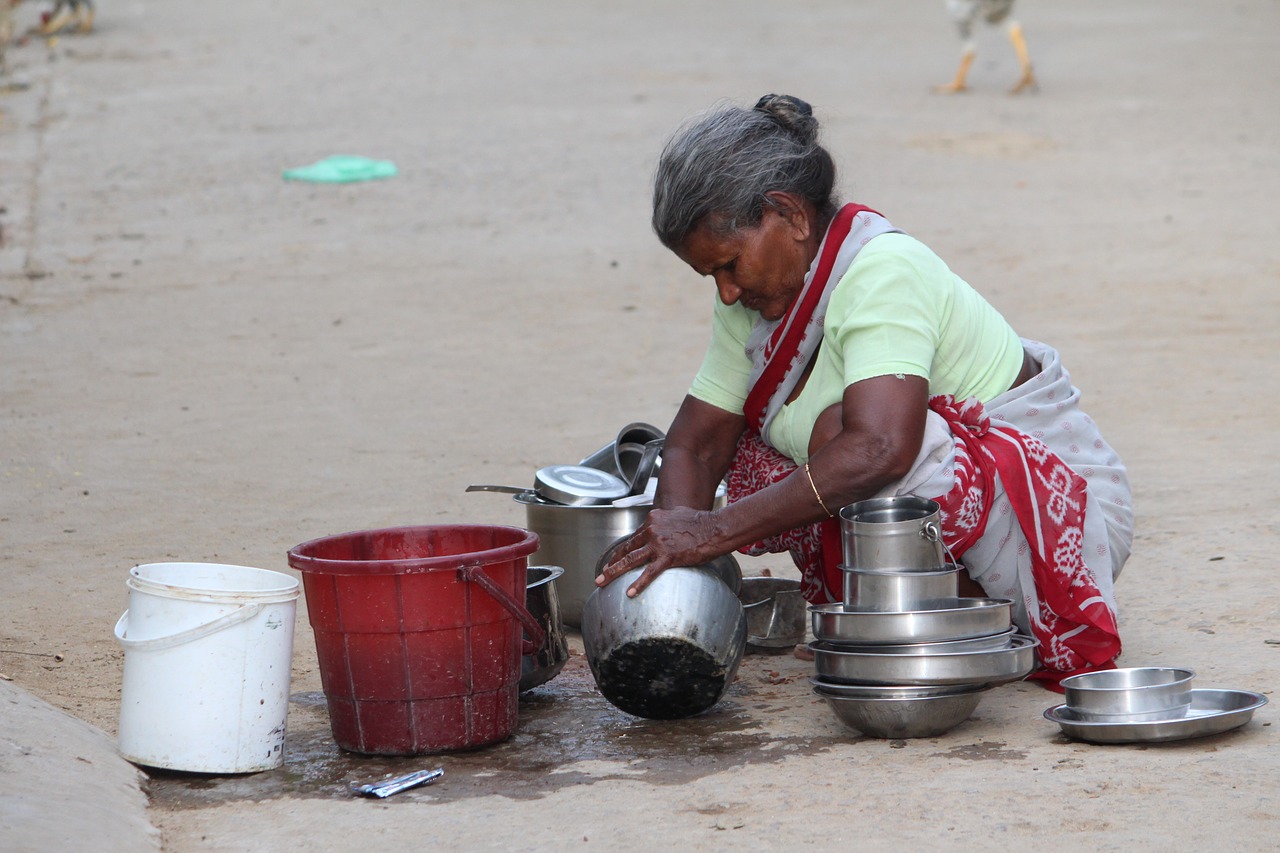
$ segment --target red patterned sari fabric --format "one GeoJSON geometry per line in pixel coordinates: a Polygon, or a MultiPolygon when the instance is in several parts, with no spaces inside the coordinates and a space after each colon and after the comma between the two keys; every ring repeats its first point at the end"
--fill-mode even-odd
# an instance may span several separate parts
{"type": "MultiPolygon", "coordinates": [[[[840,530],[837,521],[829,521],[784,531],[742,548],[739,552],[752,556],[759,556],[770,553],[789,553],[801,573],[801,591],[805,600],[811,603],[831,603],[842,600],[843,587],[840,575],[838,552],[834,561],[824,556],[824,550],[829,552],[832,546],[840,547],[840,530]]],[[[734,458],[726,478],[726,498],[730,504],[785,479],[798,467],[791,459],[765,443],[758,433],[748,430],[739,441],[734,458]]]]}
{"type": "Polygon", "coordinates": [[[956,439],[955,484],[951,491],[935,499],[940,503],[944,540],[961,561],[966,550],[983,535],[991,509],[994,484],[999,477],[1030,550],[1037,613],[1031,614],[1031,628],[1039,644],[1038,655],[1044,669],[1058,673],[1073,673],[1111,666],[1121,650],[1116,616],[1083,559],[1084,523],[1088,484],[1041,440],[1010,426],[993,426],[981,403],[973,399],[960,404],[948,395],[932,397],[929,407],[946,419],[956,439]]]}

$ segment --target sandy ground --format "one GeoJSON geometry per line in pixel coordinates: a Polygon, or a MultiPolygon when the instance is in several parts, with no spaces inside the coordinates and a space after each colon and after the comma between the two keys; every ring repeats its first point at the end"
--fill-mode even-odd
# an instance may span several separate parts
{"type": "MultiPolygon", "coordinates": [[[[467,483],[528,483],[537,466],[579,459],[633,419],[667,424],[703,352],[712,292],[654,240],[647,225],[648,180],[662,140],[681,119],[717,100],[788,91],[816,104],[849,196],[874,206],[934,248],[1002,310],[1021,333],[1059,347],[1094,417],[1129,464],[1139,518],[1134,553],[1118,585],[1127,664],[1189,665],[1202,685],[1272,692],[1280,659],[1272,485],[1280,474],[1276,198],[1280,196],[1280,6],[1270,0],[1025,3],[1019,7],[1042,84],[1038,95],[1007,98],[1017,68],[1001,35],[983,31],[970,94],[948,98],[930,92],[953,72],[959,46],[939,2],[658,3],[276,3],[150,4],[101,2],[96,33],[11,49],[12,78],[29,86],[0,96],[0,560],[6,612],[0,623],[0,672],[32,695],[114,736],[123,656],[112,636],[132,564],[169,560],[232,562],[286,571],[285,550],[317,535],[403,523],[524,523],[520,508],[501,495],[464,494],[467,483]],[[323,187],[282,181],[280,171],[340,152],[395,160],[401,174],[377,183],[323,187]]],[[[1271,849],[1280,824],[1274,704],[1234,733],[1179,744],[1103,747],[1068,741],[1040,714],[1058,698],[1031,684],[996,689],[968,722],[939,738],[891,742],[852,736],[808,693],[807,666],[791,658],[748,658],[728,699],[708,716],[680,724],[643,723],[614,711],[594,691],[581,657],[522,707],[520,734],[501,748],[441,758],[447,781],[382,803],[346,798],[344,783],[383,768],[334,757],[304,605],[298,614],[288,769],[234,781],[151,780],[149,817],[168,851],[368,851],[448,845],[456,849],[966,848],[1051,842],[1089,849],[1271,849]]],[[[747,571],[790,569],[777,559],[743,560],[747,571]]]]}

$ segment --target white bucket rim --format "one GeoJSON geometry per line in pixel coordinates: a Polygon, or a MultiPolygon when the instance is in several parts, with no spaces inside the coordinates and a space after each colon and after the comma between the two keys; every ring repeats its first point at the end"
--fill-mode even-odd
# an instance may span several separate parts
{"type": "Polygon", "coordinates": [[[300,596],[300,584],[298,580],[280,572],[248,566],[221,563],[184,561],[137,564],[131,569],[126,584],[130,589],[161,597],[183,600],[224,603],[235,602],[277,603],[295,600],[300,596]],[[210,585],[206,582],[182,583],[180,578],[166,578],[162,575],[167,569],[177,573],[194,570],[206,573],[210,571],[229,570],[245,578],[252,578],[264,582],[255,588],[246,588],[210,585]]]}

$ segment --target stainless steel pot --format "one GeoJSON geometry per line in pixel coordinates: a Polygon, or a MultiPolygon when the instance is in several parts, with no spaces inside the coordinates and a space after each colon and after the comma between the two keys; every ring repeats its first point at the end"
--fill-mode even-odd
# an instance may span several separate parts
{"type": "Polygon", "coordinates": [[[875,571],[931,571],[944,566],[944,548],[941,540],[940,507],[936,501],[909,495],[860,501],[842,508],[839,513],[845,564],[855,569],[875,571]]]}
{"type": "MultiPolygon", "coordinates": [[[[630,506],[567,506],[546,501],[531,493],[518,493],[513,498],[526,509],[526,528],[539,535],[539,549],[529,558],[531,563],[562,566],[566,573],[557,581],[562,617],[565,624],[575,628],[580,628],[584,603],[596,588],[594,582],[599,570],[601,558],[611,546],[638,529],[652,509],[652,505],[630,506]]],[[[711,562],[708,567],[736,593],[742,576],[736,560],[730,555],[711,562]]],[[[716,507],[723,505],[724,498],[722,494],[716,498],[716,507]]]]}
{"type": "Polygon", "coordinates": [[[594,584],[597,562],[606,549],[620,538],[634,532],[644,521],[652,507],[648,505],[631,507],[597,506],[574,507],[548,502],[532,494],[515,494],[514,500],[525,508],[526,527],[539,536],[539,549],[529,558],[531,563],[561,566],[565,572],[556,582],[562,618],[565,624],[575,628],[580,626],[585,602],[596,589],[594,584]]]}
{"type": "Polygon", "coordinates": [[[555,677],[563,667],[569,656],[567,639],[563,625],[555,582],[564,574],[564,568],[557,566],[529,566],[526,571],[526,608],[543,629],[545,637],[545,644],[534,653],[523,655],[519,687],[520,693],[541,685],[555,677]]]}
{"type": "Polygon", "coordinates": [[[665,571],[634,599],[625,593],[643,570],[637,569],[596,590],[585,604],[582,620],[582,636],[587,659],[601,693],[618,708],[633,715],[653,719],[676,719],[703,712],[717,703],[732,682],[745,649],[747,630],[746,619],[737,596],[722,582],[704,569],[675,567],[665,571]]]}

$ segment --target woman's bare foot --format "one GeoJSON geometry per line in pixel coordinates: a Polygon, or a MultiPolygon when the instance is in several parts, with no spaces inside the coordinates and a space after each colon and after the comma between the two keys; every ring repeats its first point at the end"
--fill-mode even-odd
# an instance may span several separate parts
{"type": "Polygon", "coordinates": [[[794,647],[793,654],[797,659],[805,661],[814,661],[814,654],[812,650],[810,650],[806,644],[798,644],[794,647]]]}

